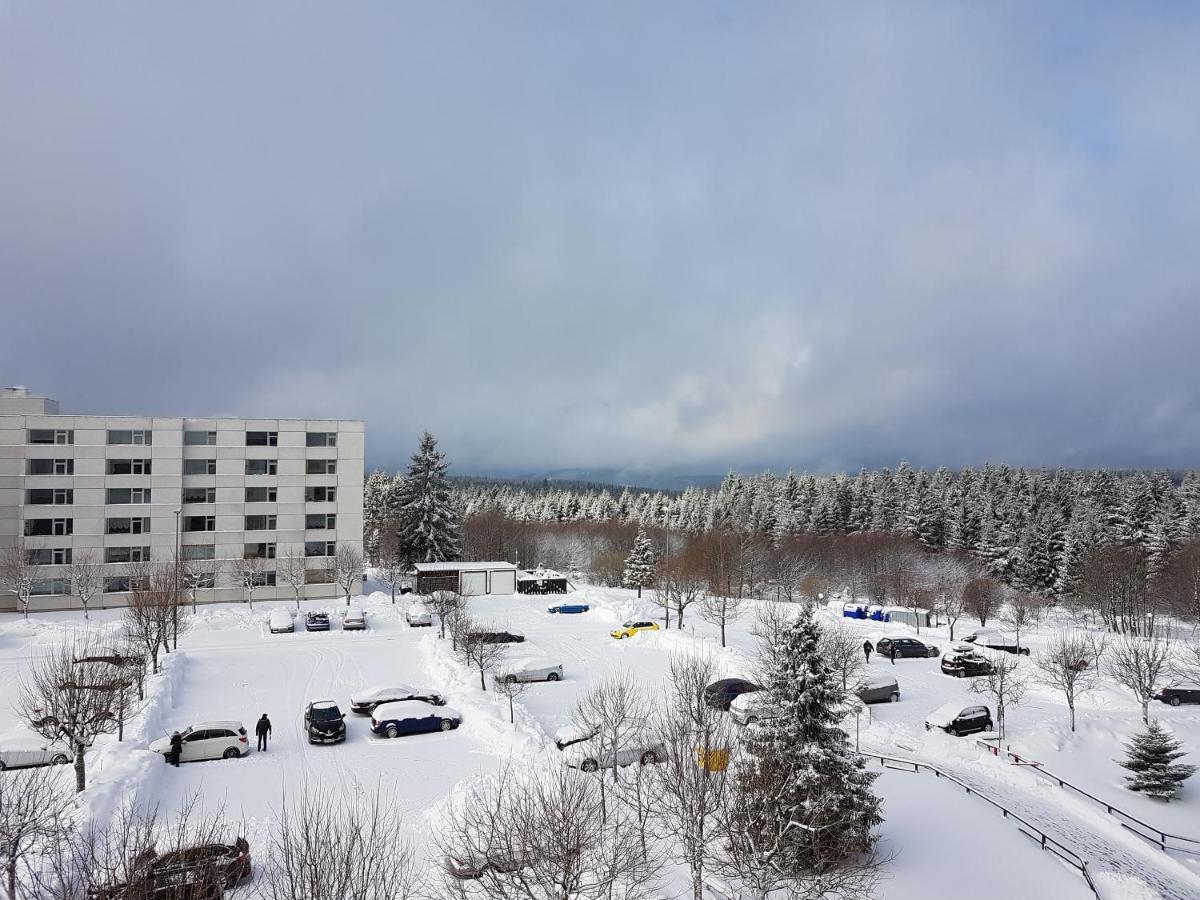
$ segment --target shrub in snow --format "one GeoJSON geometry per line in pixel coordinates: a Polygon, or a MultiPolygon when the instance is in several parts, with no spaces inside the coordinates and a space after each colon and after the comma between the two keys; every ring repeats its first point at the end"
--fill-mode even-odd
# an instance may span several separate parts
{"type": "Polygon", "coordinates": [[[1127,758],[1119,764],[1131,772],[1126,778],[1126,785],[1130,790],[1168,801],[1177,794],[1185,780],[1195,773],[1197,766],[1175,762],[1185,755],[1180,742],[1163,729],[1158,721],[1154,720],[1127,745],[1127,758]]]}

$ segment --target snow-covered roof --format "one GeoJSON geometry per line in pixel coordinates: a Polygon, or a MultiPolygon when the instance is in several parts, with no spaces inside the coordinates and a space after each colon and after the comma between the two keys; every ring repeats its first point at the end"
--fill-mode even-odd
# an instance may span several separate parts
{"type": "Polygon", "coordinates": [[[868,679],[861,684],[859,689],[864,690],[873,690],[885,688],[898,688],[898,682],[896,678],[892,677],[881,676],[868,679]]]}
{"type": "Polygon", "coordinates": [[[415,563],[414,568],[417,573],[427,573],[457,571],[471,571],[483,569],[490,570],[509,570],[516,571],[516,565],[510,562],[496,561],[448,561],[444,562],[415,563]]]}
{"type": "Polygon", "coordinates": [[[561,579],[565,579],[566,576],[554,570],[548,569],[537,569],[533,570],[522,570],[518,572],[518,580],[524,580],[561,579]]]}
{"type": "Polygon", "coordinates": [[[949,724],[961,714],[964,709],[968,708],[971,704],[964,704],[961,700],[944,704],[933,711],[926,716],[926,721],[930,724],[939,727],[943,727],[949,724]]]}

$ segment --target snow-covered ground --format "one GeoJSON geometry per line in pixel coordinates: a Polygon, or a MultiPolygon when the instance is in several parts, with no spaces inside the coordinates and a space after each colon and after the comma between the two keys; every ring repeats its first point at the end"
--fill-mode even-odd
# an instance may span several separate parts
{"type": "MultiPolygon", "coordinates": [[[[400,800],[395,813],[428,848],[431,813],[465,779],[493,771],[510,758],[558,764],[548,736],[567,721],[576,696],[599,678],[625,668],[654,688],[665,679],[671,650],[701,644],[711,648],[727,675],[750,675],[753,646],[749,615],[730,629],[727,649],[720,649],[716,629],[690,612],[684,628],[615,641],[607,633],[623,619],[656,615],[652,604],[629,591],[584,586],[580,592],[593,608],[584,615],[551,615],[545,610],[560,597],[475,597],[471,611],[479,620],[526,635],[528,642],[512,652],[540,652],[563,662],[564,681],[535,684],[518,699],[517,724],[509,724],[507,704],[479,690],[478,675],[461,669],[433,628],[410,629],[404,622],[405,597],[394,606],[383,592],[362,598],[370,629],[358,634],[339,630],[339,602],[307,602],[304,610],[326,608],[336,616],[329,633],[270,635],[264,623],[272,604],[202,607],[162,675],[153,680],[150,700],[119,747],[113,738],[102,738],[89,756],[92,812],[103,817],[117,795],[133,791],[142,802],[171,809],[198,792],[207,808],[222,806],[230,817],[242,819],[253,846],[288,794],[313,783],[345,793],[385,790],[400,800]],[[434,686],[465,716],[456,731],[389,740],[371,737],[368,719],[348,712],[348,697],[358,688],[391,680],[434,686]],[[275,725],[270,750],[241,760],[195,763],[171,770],[145,749],[147,742],[197,720],[239,718],[249,730],[264,711],[275,725]],[[347,713],[348,739],[342,746],[309,746],[300,719],[306,699],[335,699],[347,713]]],[[[934,764],[1009,805],[1087,859],[1107,897],[1200,897],[1198,861],[1153,849],[1088,801],[1064,791],[1031,771],[986,754],[973,740],[923,730],[924,715],[947,701],[979,702],[965,681],[942,676],[937,659],[890,661],[872,657],[872,671],[897,675],[903,697],[897,705],[875,705],[861,722],[863,749],[934,764]]],[[[885,802],[881,849],[895,856],[879,896],[905,900],[951,890],[982,898],[1091,896],[1082,879],[1030,840],[992,806],[933,775],[888,771],[876,782],[885,802]]],[[[1132,794],[1122,788],[1121,745],[1140,725],[1140,710],[1128,694],[1107,681],[1079,704],[1079,731],[1071,735],[1063,699],[1036,686],[1009,718],[1011,748],[1167,831],[1200,837],[1200,777],[1186,787],[1180,799],[1167,805],[1132,794]]],[[[0,618],[0,681],[11,699],[26,660],[85,623],[75,614],[0,618]]],[[[1200,708],[1156,706],[1152,711],[1191,748],[1200,748],[1200,708]]],[[[904,627],[847,620],[844,624],[872,640],[904,627]]],[[[94,613],[90,628],[117,628],[119,611],[94,613]]],[[[18,727],[16,711],[0,703],[0,732],[18,727]]],[[[951,645],[943,628],[925,636],[945,650],[951,645]]],[[[1044,636],[1032,635],[1026,640],[1036,648],[1044,636]]]]}

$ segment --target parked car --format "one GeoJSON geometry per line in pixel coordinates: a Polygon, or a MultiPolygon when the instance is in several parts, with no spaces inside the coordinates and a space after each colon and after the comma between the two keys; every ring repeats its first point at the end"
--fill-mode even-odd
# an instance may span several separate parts
{"type": "Polygon", "coordinates": [[[1180,680],[1172,682],[1155,692],[1153,698],[1169,705],[1176,706],[1184,704],[1200,703],[1200,683],[1180,680]]]}
{"type": "Polygon", "coordinates": [[[438,706],[444,705],[445,701],[441,694],[434,689],[397,683],[387,685],[373,685],[355,693],[350,697],[351,711],[360,714],[369,714],[382,704],[406,701],[418,701],[429,705],[438,706]]]}
{"type": "Polygon", "coordinates": [[[328,614],[324,612],[313,611],[306,614],[305,627],[307,631],[330,631],[330,618],[328,614]]]}
{"type": "Polygon", "coordinates": [[[432,617],[429,611],[423,604],[418,602],[410,604],[406,610],[405,617],[407,624],[411,627],[427,627],[432,625],[432,617]]]}
{"type": "Polygon", "coordinates": [[[503,660],[495,676],[496,680],[508,682],[523,682],[544,681],[553,682],[561,680],[563,676],[563,665],[546,657],[536,656],[527,656],[503,660]]]}
{"type": "Polygon", "coordinates": [[[344,741],[346,737],[346,728],[343,714],[333,700],[318,700],[307,703],[303,716],[309,744],[322,743],[336,743],[344,741]]]}
{"type": "Polygon", "coordinates": [[[554,738],[555,745],[560,751],[594,737],[599,733],[597,727],[572,723],[558,729],[555,733],[554,738]]]}
{"type": "Polygon", "coordinates": [[[589,612],[590,606],[587,604],[561,604],[548,608],[548,612],[552,614],[577,614],[589,612]]]}
{"type": "Polygon", "coordinates": [[[160,855],[151,847],[133,859],[129,866],[129,879],[126,883],[101,887],[88,894],[95,900],[222,900],[227,889],[232,889],[250,876],[252,869],[248,841],[240,837],[232,844],[205,844],[172,851],[160,855]]]}
{"type": "Polygon", "coordinates": [[[71,746],[60,739],[48,740],[33,732],[21,732],[3,736],[0,740],[0,772],[6,769],[50,765],[61,765],[71,762],[74,756],[71,746]]]}
{"type": "Polygon", "coordinates": [[[355,630],[366,630],[367,624],[365,614],[361,608],[352,606],[347,609],[343,618],[343,622],[342,626],[344,631],[355,630]]]}
{"type": "Polygon", "coordinates": [[[891,658],[893,647],[895,650],[895,658],[936,658],[940,652],[935,645],[927,645],[918,639],[902,636],[895,637],[883,637],[876,642],[876,652],[886,658],[891,658]]]}
{"type": "Polygon", "coordinates": [[[645,620],[632,620],[624,623],[618,628],[610,632],[611,637],[615,639],[623,639],[632,637],[639,632],[644,631],[655,631],[659,630],[659,626],[656,622],[645,620]]]}
{"type": "Polygon", "coordinates": [[[479,631],[468,633],[468,640],[491,644],[523,643],[525,639],[524,635],[505,631],[479,631]]]}
{"type": "Polygon", "coordinates": [[[602,768],[624,767],[634,764],[649,765],[667,760],[667,748],[658,738],[633,737],[622,747],[601,746],[601,742],[594,737],[579,743],[564,751],[563,760],[567,766],[586,772],[594,772],[602,768]]]}
{"type": "Polygon", "coordinates": [[[290,633],[294,632],[294,620],[291,611],[283,607],[274,609],[270,612],[268,621],[270,633],[274,634],[283,633],[290,633]]]}
{"type": "MultiPolygon", "coordinates": [[[[189,726],[181,732],[182,742],[180,761],[185,762],[235,758],[249,755],[247,732],[240,721],[227,720],[195,723],[189,726]]],[[[167,756],[170,752],[170,735],[150,743],[149,750],[167,756]]]]}
{"type": "Polygon", "coordinates": [[[938,728],[954,736],[963,736],[992,729],[993,723],[989,708],[984,705],[964,705],[960,702],[952,702],[943,705],[928,715],[925,722],[926,731],[938,728]]]}
{"type": "Polygon", "coordinates": [[[731,702],[740,695],[751,692],[761,690],[761,686],[747,680],[739,678],[729,678],[720,680],[709,685],[704,689],[702,694],[704,702],[712,708],[724,711],[729,710],[731,702]]]}
{"type": "Polygon", "coordinates": [[[756,690],[739,694],[730,701],[728,709],[732,719],[739,725],[749,725],[759,721],[778,717],[781,713],[780,708],[770,693],[764,690],[756,690]]]}
{"type": "Polygon", "coordinates": [[[894,677],[881,676],[868,679],[859,684],[854,693],[864,703],[894,703],[899,701],[900,693],[898,682],[894,677]]]}
{"type": "Polygon", "coordinates": [[[447,706],[433,706],[414,699],[383,704],[375,708],[372,714],[371,725],[372,731],[378,735],[391,738],[404,734],[413,734],[437,731],[448,731],[458,727],[462,720],[461,714],[456,710],[447,706]]]}
{"type": "Polygon", "coordinates": [[[1021,646],[1016,639],[996,629],[986,627],[977,629],[964,637],[963,641],[996,650],[1023,655],[1030,655],[1030,648],[1021,646]]]}
{"type": "Polygon", "coordinates": [[[972,677],[989,675],[993,670],[993,664],[987,657],[968,645],[957,645],[941,658],[940,666],[942,673],[955,677],[972,677]]]}

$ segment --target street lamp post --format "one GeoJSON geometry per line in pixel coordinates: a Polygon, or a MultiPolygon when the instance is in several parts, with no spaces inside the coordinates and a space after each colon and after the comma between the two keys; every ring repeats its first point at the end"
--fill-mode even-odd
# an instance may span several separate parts
{"type": "Polygon", "coordinates": [[[181,508],[177,508],[173,511],[175,519],[175,545],[174,568],[174,588],[172,600],[173,608],[173,626],[172,649],[177,649],[180,596],[180,540],[181,508]]]}

